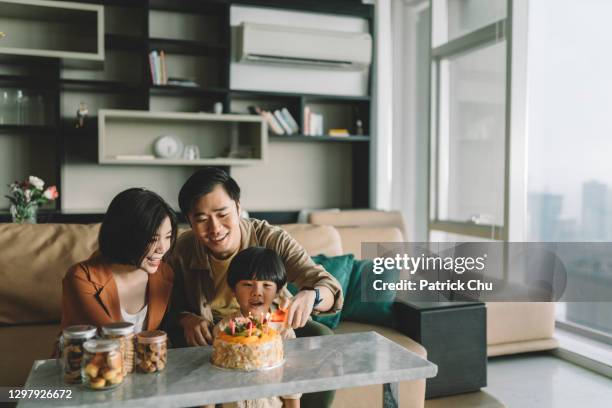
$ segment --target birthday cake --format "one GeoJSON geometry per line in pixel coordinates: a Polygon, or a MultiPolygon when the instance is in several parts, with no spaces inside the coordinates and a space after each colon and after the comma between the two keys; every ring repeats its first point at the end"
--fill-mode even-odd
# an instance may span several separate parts
{"type": "Polygon", "coordinates": [[[213,343],[213,350],[211,361],[213,365],[224,368],[247,371],[261,370],[278,366],[282,364],[284,360],[283,344],[281,336],[278,331],[271,327],[268,320],[249,317],[235,317],[226,322],[221,323],[220,330],[213,343]]]}

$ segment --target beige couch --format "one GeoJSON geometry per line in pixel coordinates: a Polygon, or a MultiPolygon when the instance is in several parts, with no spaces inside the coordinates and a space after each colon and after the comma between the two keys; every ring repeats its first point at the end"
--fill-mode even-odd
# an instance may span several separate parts
{"type": "MultiPolygon", "coordinates": [[[[68,266],[87,257],[96,248],[98,225],[61,224],[29,225],[0,224],[0,344],[6,369],[0,372],[0,386],[17,386],[23,384],[34,359],[47,358],[50,354],[54,337],[57,333],[60,314],[61,279],[68,266]]],[[[553,338],[554,322],[554,305],[546,303],[488,303],[487,308],[487,343],[489,356],[493,356],[555,348],[558,342],[553,338]]],[[[282,226],[313,255],[322,253],[330,256],[353,252],[360,259],[361,242],[383,242],[402,241],[403,219],[392,213],[393,219],[402,221],[398,229],[380,212],[344,212],[332,218],[343,222],[342,226],[294,224],[282,226]]],[[[334,407],[378,407],[382,398],[381,386],[371,386],[348,390],[339,390],[334,407]]],[[[420,345],[395,330],[352,322],[343,321],[336,332],[348,332],[374,330],[424,357],[427,353],[420,345]]],[[[425,381],[414,381],[403,384],[400,390],[404,407],[422,407],[424,401],[425,381]]]]}
{"type": "MultiPolygon", "coordinates": [[[[2,351],[5,369],[0,372],[0,386],[22,386],[34,360],[48,358],[52,350],[52,344],[59,329],[58,323],[61,313],[61,279],[68,266],[85,258],[96,249],[99,225],[57,224],[25,225],[0,224],[0,300],[0,347],[2,351]]],[[[401,240],[402,234],[396,228],[351,228],[340,230],[330,226],[317,226],[306,224],[293,224],[282,226],[313,255],[321,253],[332,256],[354,251],[358,242],[369,239],[392,241],[401,240]]],[[[382,387],[378,385],[338,391],[333,407],[373,407],[382,405],[382,387]]],[[[425,358],[426,350],[411,339],[392,329],[352,322],[342,322],[336,331],[341,333],[374,330],[425,358]]],[[[401,383],[399,391],[403,407],[424,407],[425,380],[401,383]]]]}
{"type": "MultiPolygon", "coordinates": [[[[554,349],[559,345],[554,336],[554,303],[502,302],[487,302],[487,351],[489,357],[528,352],[554,349]]],[[[403,236],[408,240],[404,219],[400,211],[344,210],[327,210],[311,212],[308,217],[309,223],[314,224],[335,226],[340,234],[345,251],[359,255],[361,240],[365,242],[385,242],[384,236],[380,234],[385,228],[394,227],[403,232],[403,236]],[[356,235],[357,227],[361,232],[356,235]]]]}

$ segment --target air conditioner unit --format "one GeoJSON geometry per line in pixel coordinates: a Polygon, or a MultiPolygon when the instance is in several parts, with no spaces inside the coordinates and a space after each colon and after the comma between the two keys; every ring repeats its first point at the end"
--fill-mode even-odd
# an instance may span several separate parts
{"type": "Polygon", "coordinates": [[[363,70],[369,66],[372,54],[372,39],[369,33],[353,33],[252,23],[243,23],[239,28],[239,37],[237,43],[239,60],[245,62],[286,64],[294,64],[352,70],[363,70]]]}

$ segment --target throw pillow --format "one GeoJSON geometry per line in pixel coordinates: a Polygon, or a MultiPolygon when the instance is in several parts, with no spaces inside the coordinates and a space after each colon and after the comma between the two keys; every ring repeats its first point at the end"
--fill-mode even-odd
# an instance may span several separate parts
{"type": "MultiPolygon", "coordinates": [[[[318,255],[311,258],[317,264],[322,266],[333,276],[337,279],[341,286],[346,299],[347,290],[352,272],[353,268],[354,256],[350,254],[345,255],[330,257],[323,255],[318,255]]],[[[326,325],[332,329],[335,329],[339,324],[341,316],[341,312],[331,314],[313,315],[313,320],[326,325]]],[[[288,288],[291,293],[295,295],[298,291],[297,287],[291,283],[289,283],[288,288]]]]}
{"type": "Polygon", "coordinates": [[[348,288],[345,293],[345,300],[342,312],[342,320],[346,320],[391,327],[394,327],[393,305],[395,297],[395,291],[384,290],[376,291],[373,287],[374,280],[381,280],[384,282],[396,282],[399,278],[399,270],[387,270],[383,273],[377,275],[372,272],[373,266],[373,260],[355,260],[353,264],[353,269],[349,283],[348,288]]]}

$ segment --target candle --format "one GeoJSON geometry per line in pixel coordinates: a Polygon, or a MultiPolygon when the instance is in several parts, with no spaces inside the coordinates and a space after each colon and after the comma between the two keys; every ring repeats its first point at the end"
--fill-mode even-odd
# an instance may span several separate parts
{"type": "Polygon", "coordinates": [[[261,312],[260,315],[260,322],[263,326],[263,312],[261,312]]]}
{"type": "Polygon", "coordinates": [[[251,335],[252,337],[253,325],[252,321],[249,321],[248,330],[248,334],[249,338],[251,335]]]}
{"type": "Polygon", "coordinates": [[[230,328],[232,336],[233,335],[235,335],[235,324],[234,319],[231,319],[229,323],[230,328]]]}

